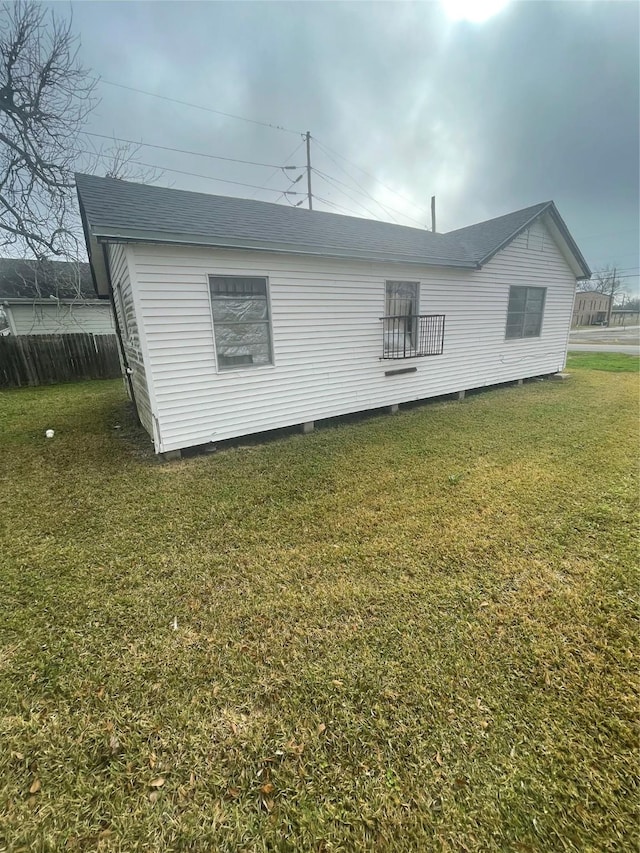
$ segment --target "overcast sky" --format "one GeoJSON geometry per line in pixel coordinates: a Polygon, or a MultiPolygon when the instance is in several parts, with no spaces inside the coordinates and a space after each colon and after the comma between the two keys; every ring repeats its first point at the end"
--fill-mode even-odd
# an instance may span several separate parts
{"type": "MultiPolygon", "coordinates": [[[[429,196],[437,195],[438,230],[449,230],[553,198],[592,268],[617,264],[636,289],[639,260],[639,4],[632,2],[512,2],[479,23],[452,13],[453,6],[488,12],[499,0],[417,3],[263,2],[259,3],[75,2],[72,8],[84,62],[105,80],[290,129],[277,130],[100,83],[101,103],[86,129],[149,143],[270,164],[305,164],[300,132],[311,130],[313,166],[350,188],[313,174],[313,189],[318,209],[338,211],[319,198],[367,216],[416,225],[428,223],[429,196]]],[[[166,171],[157,183],[188,189],[288,203],[281,193],[300,174],[145,148],[136,155],[141,161],[265,188],[255,189],[166,171]]],[[[69,4],[59,4],[56,12],[67,15],[69,4]]],[[[291,189],[304,190],[305,177],[291,189]]]]}

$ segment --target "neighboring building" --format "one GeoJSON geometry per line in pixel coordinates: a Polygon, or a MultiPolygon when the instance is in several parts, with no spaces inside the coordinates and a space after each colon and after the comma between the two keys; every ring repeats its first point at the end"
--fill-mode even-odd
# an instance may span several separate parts
{"type": "Polygon", "coordinates": [[[590,278],[590,271],[552,201],[446,234],[250,200],[206,195],[77,174],[80,209],[97,292],[105,298],[113,292],[130,385],[140,418],[160,453],[301,423],[310,429],[314,420],[456,392],[558,372],[564,368],[576,279],[590,278]]]}
{"type": "Polygon", "coordinates": [[[110,301],[97,299],[88,263],[78,263],[0,258],[0,307],[3,311],[11,334],[18,335],[91,333],[96,334],[115,334],[115,326],[110,301]]]}
{"type": "Polygon", "coordinates": [[[598,325],[607,325],[609,310],[611,296],[597,291],[590,291],[582,292],[578,291],[575,296],[572,321],[572,327],[576,327],[598,325]]]}

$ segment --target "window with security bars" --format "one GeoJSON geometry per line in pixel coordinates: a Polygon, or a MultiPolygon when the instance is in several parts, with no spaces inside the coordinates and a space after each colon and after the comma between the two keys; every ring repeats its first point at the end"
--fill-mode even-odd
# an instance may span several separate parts
{"type": "Polygon", "coordinates": [[[541,333],[546,293],[546,288],[538,287],[510,286],[505,339],[513,339],[539,337],[541,333]]]}
{"type": "Polygon", "coordinates": [[[213,318],[217,362],[219,370],[253,366],[273,364],[271,324],[269,310],[267,287],[267,279],[262,277],[216,276],[211,274],[209,281],[213,318]]]}
{"type": "Polygon", "coordinates": [[[383,322],[383,359],[393,359],[410,358],[443,354],[445,315],[419,315],[419,282],[387,281],[385,291],[385,315],[381,318],[383,322]]]}

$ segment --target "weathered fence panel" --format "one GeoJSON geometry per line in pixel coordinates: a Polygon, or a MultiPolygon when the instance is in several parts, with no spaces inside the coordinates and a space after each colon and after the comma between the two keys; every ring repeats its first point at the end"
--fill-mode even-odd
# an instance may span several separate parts
{"type": "Polygon", "coordinates": [[[16,387],[41,385],[85,379],[118,378],[121,374],[116,335],[67,334],[59,335],[0,336],[0,387],[16,387]]]}

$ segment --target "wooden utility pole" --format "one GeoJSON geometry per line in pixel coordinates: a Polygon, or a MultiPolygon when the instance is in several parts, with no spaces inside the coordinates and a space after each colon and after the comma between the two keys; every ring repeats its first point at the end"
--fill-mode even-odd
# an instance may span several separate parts
{"type": "Polygon", "coordinates": [[[607,327],[610,327],[611,321],[611,317],[613,305],[615,291],[616,281],[616,267],[614,267],[611,281],[611,285],[609,301],[607,320],[607,327]]]}
{"type": "Polygon", "coordinates": [[[308,202],[309,210],[313,210],[312,203],[311,173],[311,161],[310,146],[311,136],[309,131],[307,131],[305,136],[306,140],[307,171],[308,198],[308,202]]]}

